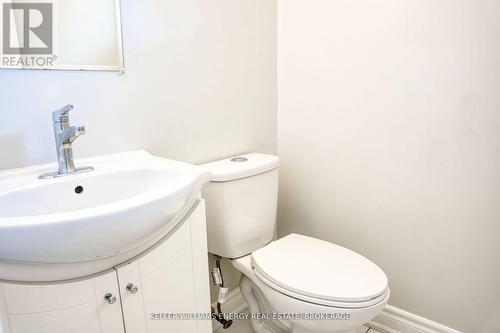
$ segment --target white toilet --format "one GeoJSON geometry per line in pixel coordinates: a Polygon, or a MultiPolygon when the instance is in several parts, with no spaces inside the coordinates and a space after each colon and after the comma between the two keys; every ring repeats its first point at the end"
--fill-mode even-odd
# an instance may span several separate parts
{"type": "Polygon", "coordinates": [[[333,332],[351,333],[358,327],[375,317],[386,305],[390,294],[387,277],[381,269],[369,260],[350,250],[325,241],[296,234],[292,234],[272,242],[275,228],[278,190],[278,156],[251,153],[205,164],[212,174],[211,182],[204,187],[203,194],[207,207],[208,248],[210,253],[232,260],[233,266],[242,273],[240,288],[249,305],[250,313],[259,314],[251,323],[256,333],[276,333],[287,332],[300,333],[333,332]]]}

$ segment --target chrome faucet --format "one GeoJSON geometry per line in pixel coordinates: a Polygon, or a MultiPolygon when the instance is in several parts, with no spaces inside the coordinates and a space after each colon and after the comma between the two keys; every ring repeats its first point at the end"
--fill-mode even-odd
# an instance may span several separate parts
{"type": "Polygon", "coordinates": [[[72,174],[88,172],[94,169],[91,167],[85,167],[75,168],[73,157],[72,143],[80,136],[85,134],[85,126],[70,126],[68,113],[73,109],[73,105],[66,105],[66,106],[53,112],[52,116],[57,154],[58,162],[58,171],[41,174],[38,178],[42,179],[46,179],[60,177],[72,174]]]}

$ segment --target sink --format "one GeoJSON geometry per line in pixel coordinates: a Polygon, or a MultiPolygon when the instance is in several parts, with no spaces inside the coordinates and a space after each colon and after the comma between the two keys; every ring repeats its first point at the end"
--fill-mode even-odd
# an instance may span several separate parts
{"type": "Polygon", "coordinates": [[[54,164],[9,170],[0,172],[0,280],[36,282],[58,281],[92,275],[124,262],[143,252],[174,229],[197,199],[202,186],[209,181],[209,172],[196,166],[153,156],[143,150],[91,158],[77,162],[82,165],[90,165],[94,167],[92,172],[51,179],[38,179],[38,175],[54,169],[54,164]]]}

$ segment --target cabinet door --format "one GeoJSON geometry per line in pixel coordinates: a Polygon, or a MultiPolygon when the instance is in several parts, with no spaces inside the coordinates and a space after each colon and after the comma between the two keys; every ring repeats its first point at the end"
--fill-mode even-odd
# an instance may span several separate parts
{"type": "Polygon", "coordinates": [[[111,272],[98,277],[82,281],[53,285],[21,285],[4,283],[0,284],[0,307],[3,333],[124,333],[116,272],[111,272]],[[109,304],[104,297],[108,292],[117,298],[113,304],[109,304]]]}
{"type": "Polygon", "coordinates": [[[127,333],[197,332],[204,333],[211,332],[211,322],[207,320],[175,320],[167,318],[167,314],[188,313],[210,313],[209,288],[204,205],[203,201],[198,206],[188,219],[160,245],[145,256],[130,264],[118,268],[118,276],[123,307],[125,326],[127,333]]]}

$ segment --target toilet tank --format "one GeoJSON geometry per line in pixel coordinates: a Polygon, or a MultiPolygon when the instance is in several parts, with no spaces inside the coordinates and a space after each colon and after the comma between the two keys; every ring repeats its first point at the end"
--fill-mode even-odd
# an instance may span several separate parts
{"type": "Polygon", "coordinates": [[[208,252],[227,258],[238,258],[251,253],[272,241],[275,228],[278,192],[278,172],[279,160],[277,156],[255,153],[250,153],[201,165],[211,170],[211,182],[206,185],[202,191],[202,195],[206,202],[207,218],[208,252]]]}

